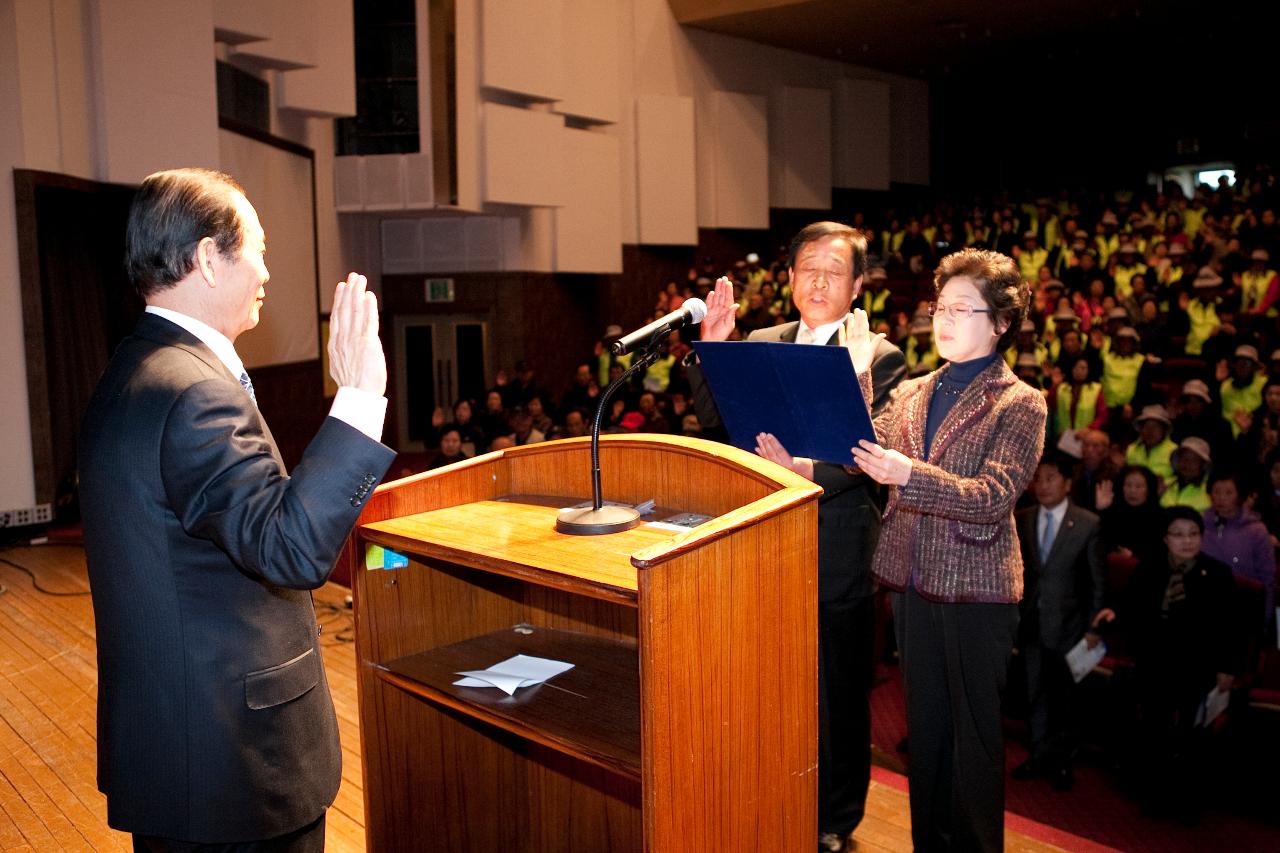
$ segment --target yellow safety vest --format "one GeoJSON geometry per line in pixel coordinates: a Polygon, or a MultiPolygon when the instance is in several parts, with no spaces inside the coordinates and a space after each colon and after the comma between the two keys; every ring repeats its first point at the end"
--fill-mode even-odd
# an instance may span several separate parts
{"type": "Polygon", "coordinates": [[[1170,484],[1159,500],[1162,507],[1187,506],[1199,512],[1203,512],[1211,507],[1212,503],[1206,487],[1206,479],[1196,483],[1192,483],[1179,487],[1175,482],[1170,484]]]}
{"type": "MultiPolygon", "coordinates": [[[[1251,269],[1242,274],[1241,294],[1242,310],[1247,312],[1256,310],[1262,303],[1266,296],[1272,281],[1277,275],[1276,271],[1268,269],[1261,272],[1256,272],[1251,269]]],[[[1276,316],[1277,312],[1274,306],[1267,311],[1267,316],[1276,316]]]]}
{"type": "Polygon", "coordinates": [[[1103,369],[1102,384],[1106,406],[1111,407],[1126,405],[1131,402],[1136,392],[1139,373],[1146,357],[1137,352],[1127,357],[1122,357],[1108,350],[1102,353],[1103,369]]]}
{"type": "Polygon", "coordinates": [[[1267,374],[1260,374],[1255,376],[1252,382],[1243,388],[1238,388],[1230,378],[1222,382],[1220,389],[1222,414],[1231,426],[1234,437],[1238,437],[1242,430],[1235,420],[1235,414],[1240,411],[1251,413],[1261,406],[1263,400],[1262,391],[1268,380],[1267,374]]]}
{"type": "Polygon", "coordinates": [[[1185,352],[1192,355],[1198,355],[1202,354],[1203,344],[1220,324],[1216,309],[1216,303],[1204,303],[1197,299],[1192,299],[1188,306],[1187,311],[1190,318],[1190,329],[1186,339],[1185,352]]]}
{"type": "Polygon", "coordinates": [[[1044,248],[1038,248],[1030,251],[1023,250],[1019,253],[1018,260],[1020,272],[1024,280],[1033,282],[1037,281],[1040,267],[1044,266],[1047,260],[1049,252],[1044,248]]]}
{"type": "Polygon", "coordinates": [[[1177,445],[1167,437],[1149,451],[1140,439],[1131,443],[1126,453],[1126,464],[1144,466],[1150,470],[1167,483],[1173,482],[1174,476],[1171,460],[1171,455],[1177,449],[1177,445]]]}
{"type": "Polygon", "coordinates": [[[1119,247],[1119,234],[1113,234],[1109,237],[1102,235],[1095,235],[1095,244],[1097,248],[1099,267],[1105,269],[1109,258],[1119,247]]]}
{"type": "Polygon", "coordinates": [[[923,364],[930,370],[937,370],[939,355],[931,338],[928,350],[921,353],[918,350],[915,336],[909,336],[904,351],[908,371],[914,370],[919,364],[923,364]]]}
{"type": "Polygon", "coordinates": [[[1116,299],[1121,301],[1128,298],[1132,292],[1130,281],[1134,275],[1145,274],[1149,268],[1144,264],[1136,263],[1130,266],[1116,265],[1114,278],[1116,299]]]}
{"type": "Polygon", "coordinates": [[[1075,418],[1071,418],[1071,407],[1074,395],[1072,385],[1065,381],[1057,388],[1057,431],[1059,435],[1089,427],[1097,416],[1097,409],[1103,386],[1098,382],[1087,382],[1081,386],[1079,400],[1076,406],[1075,418]]]}
{"type": "Polygon", "coordinates": [[[891,294],[888,289],[877,291],[864,291],[862,295],[862,306],[869,318],[876,319],[887,316],[887,304],[891,294]]]}

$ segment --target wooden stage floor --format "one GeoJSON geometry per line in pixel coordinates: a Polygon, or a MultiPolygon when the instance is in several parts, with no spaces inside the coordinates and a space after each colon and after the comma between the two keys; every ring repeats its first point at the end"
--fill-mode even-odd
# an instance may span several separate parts
{"type": "MultiPolygon", "coordinates": [[[[0,558],[29,568],[43,589],[72,595],[50,595],[35,591],[31,576],[0,561],[0,692],[0,851],[131,851],[130,837],[106,827],[105,800],[95,785],[95,709],[97,676],[93,617],[82,552],[77,546],[5,547],[0,558]]],[[[343,783],[329,815],[326,850],[332,853],[356,853],[365,849],[359,731],[353,647],[349,612],[341,606],[347,589],[330,584],[315,593],[328,676],[338,716],[344,755],[343,783]]],[[[855,833],[857,851],[902,851],[911,849],[907,796],[901,785],[872,780],[865,819],[855,833]]],[[[1065,849],[1008,829],[1005,848],[1010,851],[1044,851],[1065,849]]]]}

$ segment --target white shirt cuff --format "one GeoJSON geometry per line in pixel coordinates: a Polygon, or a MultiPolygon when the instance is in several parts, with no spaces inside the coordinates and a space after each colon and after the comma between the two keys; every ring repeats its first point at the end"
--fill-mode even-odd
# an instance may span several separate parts
{"type": "Polygon", "coordinates": [[[388,400],[385,396],[376,395],[353,386],[342,386],[338,390],[328,415],[344,422],[363,433],[373,440],[381,442],[388,400]]]}

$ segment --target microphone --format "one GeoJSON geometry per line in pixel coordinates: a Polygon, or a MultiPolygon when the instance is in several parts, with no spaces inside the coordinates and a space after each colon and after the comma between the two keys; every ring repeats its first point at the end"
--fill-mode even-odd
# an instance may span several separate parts
{"type": "Polygon", "coordinates": [[[611,350],[614,355],[623,355],[639,347],[646,347],[677,328],[700,323],[706,317],[707,307],[703,300],[696,298],[689,298],[683,302],[680,308],[642,327],[619,339],[612,344],[611,350]]]}

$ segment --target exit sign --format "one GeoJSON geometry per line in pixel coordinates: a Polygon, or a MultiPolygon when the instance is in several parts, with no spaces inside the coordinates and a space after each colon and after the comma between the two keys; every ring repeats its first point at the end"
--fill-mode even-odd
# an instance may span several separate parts
{"type": "Polygon", "coordinates": [[[427,278],[425,282],[424,290],[425,294],[425,301],[429,303],[442,303],[453,302],[455,298],[454,280],[450,278],[427,278]]]}

